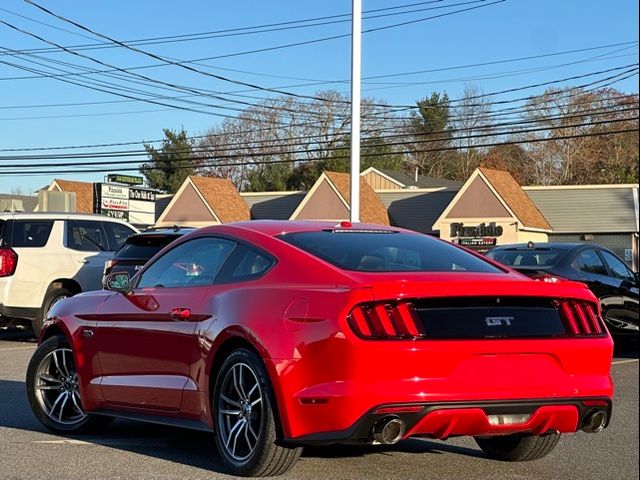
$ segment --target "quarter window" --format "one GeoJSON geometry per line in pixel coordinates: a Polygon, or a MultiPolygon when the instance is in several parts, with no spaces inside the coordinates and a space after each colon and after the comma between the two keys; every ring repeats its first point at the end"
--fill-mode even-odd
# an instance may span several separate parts
{"type": "Polygon", "coordinates": [[[256,279],[262,276],[274,264],[274,260],[270,257],[251,247],[242,244],[237,247],[232,256],[226,264],[216,283],[226,283],[247,281],[256,279]]]}
{"type": "Polygon", "coordinates": [[[576,263],[579,269],[585,273],[589,273],[601,275],[607,275],[607,271],[605,266],[601,259],[595,250],[586,250],[581,252],[576,259],[576,263]]]}
{"type": "Polygon", "coordinates": [[[615,256],[609,252],[603,250],[601,253],[611,272],[613,277],[621,280],[625,280],[635,282],[634,276],[623,262],[615,256]]]}
{"type": "Polygon", "coordinates": [[[73,250],[82,251],[108,251],[109,248],[104,230],[102,226],[102,222],[87,220],[67,220],[67,246],[73,250]]]}
{"type": "Polygon", "coordinates": [[[10,246],[22,248],[37,247],[43,247],[47,244],[54,222],[53,220],[16,220],[12,222],[7,222],[6,228],[7,232],[4,233],[4,238],[10,246]]]}
{"type": "Polygon", "coordinates": [[[136,288],[162,287],[167,288],[173,288],[208,285],[212,284],[225,261],[236,245],[236,243],[226,239],[206,237],[196,239],[182,243],[165,254],[143,272],[136,288]]]}

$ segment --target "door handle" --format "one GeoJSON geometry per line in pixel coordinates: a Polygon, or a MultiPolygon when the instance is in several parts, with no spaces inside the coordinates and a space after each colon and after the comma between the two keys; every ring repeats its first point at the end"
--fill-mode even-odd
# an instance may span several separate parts
{"type": "Polygon", "coordinates": [[[191,310],[188,308],[175,308],[170,310],[170,318],[175,321],[186,321],[190,319],[191,317],[191,310]]]}
{"type": "Polygon", "coordinates": [[[85,259],[80,259],[79,258],[78,263],[83,264],[88,264],[89,262],[89,260],[85,259]]]}

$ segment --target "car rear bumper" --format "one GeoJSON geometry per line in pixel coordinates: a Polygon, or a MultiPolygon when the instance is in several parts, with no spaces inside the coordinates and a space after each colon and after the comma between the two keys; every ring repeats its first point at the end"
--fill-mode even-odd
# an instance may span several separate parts
{"type": "Polygon", "coordinates": [[[374,407],[363,415],[346,430],[321,432],[288,439],[293,443],[305,445],[318,445],[336,443],[368,443],[375,442],[374,431],[377,425],[383,424],[391,419],[399,419],[404,425],[402,440],[413,436],[441,439],[457,436],[490,436],[516,434],[544,435],[552,432],[563,433],[571,433],[587,426],[591,417],[599,411],[606,414],[604,427],[608,426],[612,411],[611,398],[599,397],[595,398],[568,399],[472,402],[422,403],[388,404],[374,407]],[[517,419],[516,422],[500,423],[497,417],[506,416],[517,419]]]}
{"type": "Polygon", "coordinates": [[[30,307],[13,307],[0,304],[0,317],[14,318],[16,319],[31,320],[35,319],[38,315],[39,309],[30,307]]]}

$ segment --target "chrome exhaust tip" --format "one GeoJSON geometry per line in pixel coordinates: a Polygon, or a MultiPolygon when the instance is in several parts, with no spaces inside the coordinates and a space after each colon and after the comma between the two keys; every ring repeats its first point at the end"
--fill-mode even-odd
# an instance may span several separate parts
{"type": "Polygon", "coordinates": [[[608,415],[605,411],[597,411],[589,415],[586,419],[581,429],[583,431],[587,433],[597,433],[601,432],[604,428],[608,419],[608,415]]]}
{"type": "Polygon", "coordinates": [[[387,445],[394,444],[401,440],[405,433],[406,429],[405,423],[400,419],[396,417],[388,417],[376,422],[373,428],[373,436],[375,443],[387,445]]]}

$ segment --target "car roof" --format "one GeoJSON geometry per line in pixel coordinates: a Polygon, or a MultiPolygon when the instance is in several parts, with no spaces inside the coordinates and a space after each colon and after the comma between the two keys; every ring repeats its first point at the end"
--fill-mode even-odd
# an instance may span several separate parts
{"type": "MultiPolygon", "coordinates": [[[[400,228],[374,224],[355,223],[351,226],[347,226],[344,222],[336,221],[298,221],[276,220],[252,220],[250,221],[240,222],[225,224],[226,227],[238,228],[264,234],[270,236],[277,236],[289,233],[308,232],[312,232],[330,229],[335,229],[359,231],[365,230],[370,231],[405,231],[400,228]]],[[[210,230],[213,234],[216,230],[216,226],[211,226],[200,229],[204,231],[210,230]]]]}
{"type": "Polygon", "coordinates": [[[135,235],[137,237],[153,235],[153,236],[164,235],[182,236],[197,229],[193,227],[162,227],[160,228],[150,228],[146,230],[140,232],[135,235]]]}
{"type": "Polygon", "coordinates": [[[42,219],[63,220],[67,219],[88,220],[96,220],[120,223],[129,225],[128,223],[122,220],[109,217],[99,214],[87,214],[67,212],[7,212],[5,213],[0,213],[0,220],[23,219],[42,219]]]}
{"type": "Polygon", "coordinates": [[[528,243],[507,244],[494,247],[492,250],[534,250],[539,248],[542,249],[569,250],[585,246],[591,246],[597,248],[604,248],[600,246],[588,243],[582,243],[576,242],[570,243],[548,242],[533,242],[533,246],[530,248],[528,243]]]}

